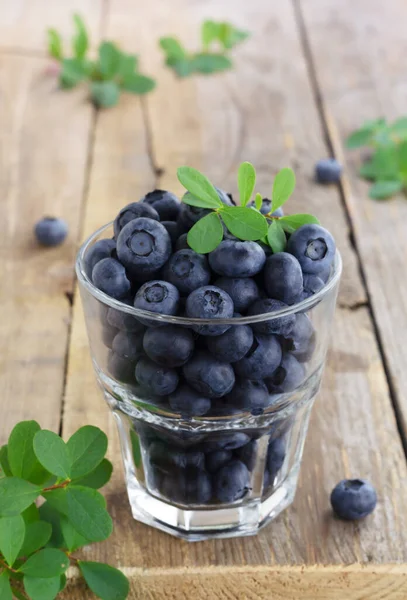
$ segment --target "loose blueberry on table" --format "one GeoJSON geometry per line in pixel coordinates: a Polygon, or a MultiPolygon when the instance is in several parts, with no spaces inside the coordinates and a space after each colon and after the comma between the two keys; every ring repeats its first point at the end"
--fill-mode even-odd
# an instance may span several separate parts
{"type": "MultiPolygon", "coordinates": [[[[282,169],[275,178],[271,200],[256,193],[254,201],[255,171],[250,163],[242,163],[238,176],[240,205],[196,170],[181,166],[177,176],[187,190],[181,201],[169,191],[156,190],[123,208],[114,220],[114,238],[97,241],[86,253],[84,269],[94,286],[126,307],[133,306],[142,313],[129,314],[111,306],[100,311],[102,341],[106,348],[107,369],[112,379],[138,401],[146,402],[192,423],[200,419],[215,419],[246,415],[252,422],[244,431],[172,431],[134,420],[134,427],[142,446],[147,485],[158,496],[182,505],[237,502],[251,494],[258,454],[263,451],[263,494],[269,494],[283,474],[293,417],[282,418],[269,430],[253,427],[253,419],[290,397],[306,383],[318,339],[307,308],[318,302],[318,295],[330,277],[336,249],[332,235],[320,225],[317,218],[309,214],[287,215],[281,208],[295,187],[295,177],[291,169],[282,169]],[[290,310],[305,299],[304,308],[290,310]],[[261,316],[283,310],[282,315],[261,316]],[[240,322],[249,316],[249,324],[240,322]]],[[[374,500],[366,484],[342,484],[332,497],[335,513],[346,518],[370,513],[374,500]]]]}

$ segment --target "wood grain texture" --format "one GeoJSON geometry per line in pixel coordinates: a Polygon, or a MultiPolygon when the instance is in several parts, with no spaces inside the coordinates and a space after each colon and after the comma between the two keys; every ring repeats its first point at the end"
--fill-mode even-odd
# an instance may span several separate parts
{"type": "MultiPolygon", "coordinates": [[[[178,191],[175,168],[184,162],[202,169],[224,187],[235,191],[234,173],[240,160],[250,160],[258,167],[260,185],[266,194],[270,187],[270,173],[290,163],[298,173],[298,187],[292,209],[307,207],[321,215],[322,220],[335,234],[345,260],[345,274],[323,389],[313,413],[298,493],[293,506],[256,537],[187,544],[132,520],[121,476],[121,459],[115,435],[109,449],[118,471],[106,492],[115,523],[115,532],[110,541],[85,550],[86,557],[112,562],[131,571],[133,598],[160,598],[168,592],[169,597],[224,598],[262,598],[272,590],[277,598],[342,598],[345,589],[349,598],[385,598],[389,588],[402,599],[405,587],[404,572],[399,577],[384,567],[377,577],[376,566],[407,561],[407,517],[404,510],[407,487],[407,473],[382,366],[353,251],[349,243],[349,233],[336,188],[319,188],[311,181],[314,161],[326,153],[291,4],[281,2],[278,7],[262,2],[199,2],[192,4],[179,0],[169,5],[163,0],[144,6],[143,21],[138,27],[132,1],[114,0],[107,33],[135,51],[143,46],[143,69],[159,74],[160,87],[146,100],[152,159],[164,171],[159,184],[178,191]],[[236,72],[210,79],[200,78],[180,82],[163,69],[154,38],[171,32],[192,43],[201,20],[208,15],[214,18],[232,18],[235,24],[252,28],[254,38],[236,53],[236,72]],[[329,492],[339,479],[351,475],[369,477],[378,489],[379,503],[376,512],[363,523],[349,525],[333,518],[329,506],[329,492]],[[301,565],[316,565],[355,564],[354,576],[323,571],[304,576],[301,565]],[[217,578],[209,571],[197,576],[181,569],[204,570],[212,566],[228,568],[226,577],[222,571],[217,578]],[[245,574],[245,567],[258,565],[272,568],[245,574]],[[277,566],[288,566],[280,579],[277,566]],[[374,563],[371,569],[362,570],[361,563],[374,563]],[[213,580],[212,596],[206,590],[213,580]]],[[[155,180],[146,156],[145,124],[136,99],[126,99],[124,105],[102,114],[97,124],[96,147],[84,230],[88,231],[112,217],[115,210],[127,201],[140,197],[155,180]]],[[[96,387],[91,369],[81,309],[76,298],[69,365],[64,427],[65,436],[88,421],[99,425],[112,436],[113,422],[96,387]]],[[[70,598],[85,598],[82,589],[72,588],[70,598]]]]}
{"type": "Polygon", "coordinates": [[[356,243],[360,252],[364,271],[401,421],[407,440],[407,350],[405,342],[407,327],[407,287],[405,283],[405,264],[407,252],[407,203],[404,195],[386,202],[372,201],[368,196],[369,184],[356,176],[361,162],[361,153],[342,150],[346,137],[366,120],[384,116],[391,120],[406,113],[405,97],[406,89],[405,69],[402,59],[407,45],[404,27],[407,11],[406,2],[395,0],[384,7],[380,0],[362,0],[356,4],[346,0],[339,5],[333,0],[306,0],[298,4],[302,11],[315,66],[318,83],[324,106],[328,130],[337,155],[345,161],[346,169],[343,184],[344,195],[354,229],[356,243]]]}
{"type": "Polygon", "coordinates": [[[0,50],[11,50],[40,51],[46,53],[46,30],[51,27],[57,29],[63,37],[66,47],[70,52],[70,43],[73,33],[72,15],[78,13],[83,17],[94,45],[99,40],[101,15],[104,9],[104,0],[15,0],[1,2],[0,13],[0,50]]]}
{"type": "Polygon", "coordinates": [[[0,377],[2,417],[0,421],[0,442],[4,441],[15,423],[23,419],[37,418],[44,427],[58,430],[64,377],[65,359],[71,308],[67,293],[72,293],[74,277],[73,264],[79,227],[91,114],[90,106],[84,103],[82,93],[63,94],[55,90],[55,82],[44,74],[45,60],[34,58],[0,56],[0,187],[1,191],[0,212],[0,270],[1,274],[0,301],[1,308],[0,331],[1,356],[0,363],[0,377]],[[34,223],[45,215],[60,216],[69,223],[69,236],[62,246],[55,248],[41,248],[35,241],[33,231],[34,223]]]}

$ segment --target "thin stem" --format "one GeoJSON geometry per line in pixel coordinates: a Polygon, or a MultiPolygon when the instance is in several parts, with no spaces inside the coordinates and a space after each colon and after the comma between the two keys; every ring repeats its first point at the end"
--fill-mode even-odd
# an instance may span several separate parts
{"type": "Polygon", "coordinates": [[[9,571],[13,573],[18,573],[18,571],[9,566],[6,562],[1,559],[0,560],[0,566],[9,571]]]}
{"type": "Polygon", "coordinates": [[[42,493],[52,491],[58,489],[63,489],[67,487],[71,482],[71,480],[69,479],[59,484],[56,484],[52,486],[45,488],[42,491],[42,493]]]}

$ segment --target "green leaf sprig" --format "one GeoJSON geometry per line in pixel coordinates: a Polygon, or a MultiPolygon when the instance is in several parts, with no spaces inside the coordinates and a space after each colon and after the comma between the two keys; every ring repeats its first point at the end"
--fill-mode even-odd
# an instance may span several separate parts
{"type": "Polygon", "coordinates": [[[355,131],[347,138],[346,143],[347,148],[354,149],[366,146],[373,150],[368,160],[363,163],[359,170],[359,175],[363,178],[373,182],[369,192],[370,197],[378,200],[387,199],[403,190],[407,191],[407,117],[401,117],[392,123],[388,123],[382,118],[365,122],[361,128],[355,131]]]}
{"type": "Polygon", "coordinates": [[[94,60],[89,59],[88,54],[90,43],[85,24],[79,15],[73,15],[75,32],[72,42],[72,56],[65,56],[61,37],[55,29],[48,29],[48,51],[51,57],[60,63],[59,83],[62,88],[70,89],[82,82],[87,82],[90,90],[90,96],[95,105],[103,108],[112,107],[118,103],[121,92],[126,92],[139,95],[146,94],[154,89],[156,82],[151,78],[140,73],[137,56],[123,52],[115,43],[108,41],[101,42],[98,51],[98,57],[94,60]]]}
{"type": "Polygon", "coordinates": [[[255,194],[254,204],[251,200],[255,189],[256,179],[256,172],[252,164],[244,161],[240,166],[238,172],[238,185],[240,200],[240,206],[224,204],[215,187],[202,173],[191,167],[180,167],[177,172],[178,178],[187,191],[183,198],[183,203],[198,208],[205,209],[202,216],[188,232],[187,240],[190,247],[198,253],[205,254],[214,250],[222,242],[225,226],[230,233],[240,240],[257,241],[269,245],[274,253],[284,251],[287,242],[286,233],[290,234],[306,223],[319,223],[317,218],[309,214],[298,214],[286,216],[281,216],[274,214],[288,200],[295,188],[295,175],[291,168],[284,168],[276,175],[273,185],[271,202],[269,212],[262,214],[263,199],[260,193],[255,194]]]}
{"type": "MultiPolygon", "coordinates": [[[[90,543],[105,540],[110,536],[113,527],[104,497],[97,491],[109,481],[112,471],[112,465],[105,457],[107,446],[107,436],[95,426],[83,426],[66,443],[55,433],[42,429],[36,421],[23,421],[16,425],[10,435],[7,445],[0,448],[0,600],[10,600],[14,597],[25,600],[53,600],[65,587],[67,570],[72,563],[78,566],[89,588],[102,600],[126,600],[129,592],[129,582],[122,572],[106,564],[79,560],[73,555],[78,549],[90,543]],[[41,496],[45,501],[37,508],[38,500],[41,496]]],[[[78,39],[78,48],[86,45],[78,39]]]]}
{"type": "Polygon", "coordinates": [[[165,55],[165,63],[180,77],[186,77],[197,73],[204,74],[209,74],[224,71],[230,69],[233,65],[228,53],[233,47],[242,42],[250,35],[247,31],[239,30],[229,23],[225,22],[217,22],[210,20],[206,20],[201,27],[201,36],[202,48],[196,52],[192,53],[185,49],[178,39],[174,37],[164,37],[160,39],[159,43],[165,55]]]}

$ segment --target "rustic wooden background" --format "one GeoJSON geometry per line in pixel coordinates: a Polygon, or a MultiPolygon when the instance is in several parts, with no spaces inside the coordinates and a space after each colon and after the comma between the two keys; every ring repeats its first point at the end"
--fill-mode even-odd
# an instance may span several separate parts
{"type": "MultiPolygon", "coordinates": [[[[343,140],[366,119],[406,113],[407,78],[405,69],[407,4],[402,0],[286,0],[281,2],[262,0],[152,0],[143,3],[132,0],[2,0],[0,7],[0,320],[1,342],[0,373],[1,407],[0,442],[4,442],[16,421],[32,418],[67,437],[79,426],[91,422],[108,432],[115,475],[106,492],[115,522],[115,533],[109,541],[84,550],[85,556],[119,565],[131,577],[131,599],[220,600],[301,598],[307,600],[405,599],[407,595],[407,471],[404,450],[407,425],[407,297],[407,201],[403,196],[385,203],[368,200],[366,183],[356,178],[358,156],[343,151],[343,140]],[[334,233],[344,258],[344,274],[323,388],[312,417],[297,497],[292,507],[256,537],[189,544],[132,521],[128,505],[115,426],[95,384],[73,266],[77,246],[94,228],[113,218],[118,208],[158,186],[179,192],[175,167],[187,163],[202,170],[221,186],[235,192],[234,172],[241,160],[251,160],[258,170],[260,187],[267,191],[271,173],[288,164],[296,170],[298,184],[292,209],[310,207],[334,233]],[[114,109],[95,111],[82,88],[68,93],[58,91],[55,79],[46,74],[45,27],[56,26],[69,40],[72,12],[79,11],[90,29],[95,47],[101,38],[115,39],[127,50],[141,54],[142,70],[158,79],[158,89],[143,100],[125,95],[114,109]],[[163,65],[157,39],[173,33],[194,47],[203,18],[226,19],[252,32],[251,39],[236,51],[235,71],[214,77],[177,80],[163,65]],[[346,476],[367,476],[377,488],[380,502],[374,514],[360,524],[342,523],[330,515],[329,492],[337,481],[346,476]],[[45,250],[35,246],[32,233],[33,223],[44,214],[63,216],[70,224],[69,240],[60,248],[45,250]],[[332,153],[346,164],[341,187],[319,187],[312,180],[314,161],[332,153]]],[[[64,599],[79,600],[89,597],[74,577],[64,599]]]]}

